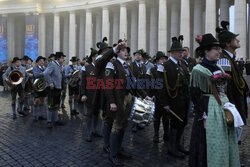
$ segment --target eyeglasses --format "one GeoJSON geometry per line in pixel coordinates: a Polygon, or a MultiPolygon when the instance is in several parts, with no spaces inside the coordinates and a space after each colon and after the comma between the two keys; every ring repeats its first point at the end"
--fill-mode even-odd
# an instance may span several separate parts
{"type": "Polygon", "coordinates": [[[221,47],[217,46],[210,48],[216,50],[218,51],[221,51],[223,49],[221,47]]]}

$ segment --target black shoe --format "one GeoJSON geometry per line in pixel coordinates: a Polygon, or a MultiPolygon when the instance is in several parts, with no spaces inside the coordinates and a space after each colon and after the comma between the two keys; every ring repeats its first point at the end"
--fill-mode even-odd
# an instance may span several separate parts
{"type": "Polygon", "coordinates": [[[102,137],[102,135],[100,133],[96,132],[92,132],[92,135],[96,137],[102,137]]]}
{"type": "Polygon", "coordinates": [[[178,158],[183,159],[185,157],[184,154],[181,153],[177,151],[174,151],[168,150],[168,154],[174,157],[174,158],[178,158]]]}
{"type": "Polygon", "coordinates": [[[153,138],[153,142],[155,143],[159,143],[159,136],[155,135],[153,138]]]}
{"type": "Polygon", "coordinates": [[[86,141],[88,142],[92,142],[92,135],[90,134],[88,135],[87,136],[86,141]]]}
{"type": "Polygon", "coordinates": [[[17,113],[21,115],[23,116],[26,116],[27,114],[25,112],[21,111],[17,113]]]}
{"type": "Polygon", "coordinates": [[[14,121],[17,117],[16,114],[13,114],[12,118],[13,118],[14,121]]]}
{"type": "Polygon", "coordinates": [[[46,118],[42,117],[38,117],[38,120],[48,120],[46,118]]]}
{"type": "Polygon", "coordinates": [[[163,140],[166,144],[168,141],[168,136],[166,135],[163,136],[163,140]]]}
{"type": "Polygon", "coordinates": [[[184,149],[184,147],[183,146],[179,146],[178,149],[178,151],[185,154],[185,155],[189,155],[189,151],[184,149]]]}
{"type": "Polygon", "coordinates": [[[57,126],[64,126],[65,124],[65,123],[61,121],[58,121],[54,122],[54,125],[57,126]]]}
{"type": "Polygon", "coordinates": [[[103,150],[104,152],[109,154],[111,151],[111,150],[110,146],[105,146],[107,147],[103,146],[103,150]]]}
{"type": "Polygon", "coordinates": [[[118,154],[118,157],[122,159],[131,159],[132,157],[133,156],[124,150],[122,152],[121,150],[118,154]]]}
{"type": "Polygon", "coordinates": [[[73,114],[76,115],[80,114],[79,113],[77,110],[73,110],[73,114]]]}
{"type": "Polygon", "coordinates": [[[33,120],[34,123],[38,122],[38,121],[35,117],[33,120]]]}
{"type": "Polygon", "coordinates": [[[109,159],[111,162],[113,166],[123,166],[123,165],[120,160],[119,160],[117,156],[110,156],[109,159]]]}
{"type": "Polygon", "coordinates": [[[52,127],[52,123],[51,122],[47,122],[47,128],[51,129],[52,127]]]}

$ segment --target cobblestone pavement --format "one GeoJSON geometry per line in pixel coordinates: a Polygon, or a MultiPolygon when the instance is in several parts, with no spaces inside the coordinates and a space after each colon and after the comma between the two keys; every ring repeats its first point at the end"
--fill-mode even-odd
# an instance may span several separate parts
{"type": "MultiPolygon", "coordinates": [[[[102,138],[93,138],[93,143],[87,143],[85,140],[85,117],[81,113],[79,116],[71,118],[67,107],[65,111],[59,113],[61,117],[67,124],[63,127],[55,127],[51,130],[46,128],[46,121],[41,121],[34,123],[31,116],[25,117],[19,117],[15,120],[12,119],[10,104],[10,97],[9,93],[0,93],[0,166],[12,166],[16,167],[21,166],[37,166],[35,167],[44,166],[65,166],[102,167],[111,166],[106,154],[103,153],[102,148],[103,143],[102,138]]],[[[178,160],[171,157],[167,154],[167,148],[162,139],[162,132],[160,135],[161,139],[159,144],[153,144],[152,140],[153,132],[153,126],[151,125],[133,134],[128,127],[123,144],[133,155],[133,159],[125,161],[125,166],[132,167],[183,167],[187,166],[188,158],[187,156],[184,160],[178,160]]],[[[241,163],[250,166],[250,122],[248,118],[248,126],[245,126],[242,138],[242,144],[239,146],[240,150],[241,163]]],[[[192,119],[190,119],[184,135],[184,140],[186,148],[188,148],[191,133],[192,119]]],[[[247,77],[248,83],[250,83],[250,77],[247,77]]],[[[2,88],[0,88],[0,92],[2,92],[2,88]]]]}

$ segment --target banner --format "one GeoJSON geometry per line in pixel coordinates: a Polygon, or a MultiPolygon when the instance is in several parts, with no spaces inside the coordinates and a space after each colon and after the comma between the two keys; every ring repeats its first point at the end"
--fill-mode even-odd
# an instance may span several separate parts
{"type": "Polygon", "coordinates": [[[7,18],[5,17],[0,17],[0,63],[5,62],[9,61],[8,60],[8,52],[7,37],[7,18]]]}
{"type": "Polygon", "coordinates": [[[25,41],[25,55],[31,58],[32,60],[36,60],[38,56],[39,52],[38,49],[38,16],[36,15],[29,15],[27,16],[26,17],[26,24],[25,41]]]}

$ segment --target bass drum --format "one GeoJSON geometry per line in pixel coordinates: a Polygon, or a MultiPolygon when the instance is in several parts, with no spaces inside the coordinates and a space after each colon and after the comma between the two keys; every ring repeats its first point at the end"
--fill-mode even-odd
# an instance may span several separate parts
{"type": "Polygon", "coordinates": [[[135,96],[134,105],[131,112],[129,119],[136,123],[141,124],[145,124],[149,125],[153,120],[155,111],[155,103],[152,101],[148,101],[150,100],[143,99],[136,97],[135,96]]]}

